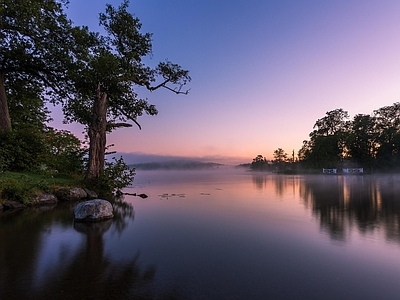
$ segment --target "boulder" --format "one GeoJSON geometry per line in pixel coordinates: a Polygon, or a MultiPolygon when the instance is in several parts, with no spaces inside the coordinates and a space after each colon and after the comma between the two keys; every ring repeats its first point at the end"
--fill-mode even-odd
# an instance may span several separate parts
{"type": "Polygon", "coordinates": [[[55,193],[56,197],[61,201],[76,201],[84,199],[86,199],[88,196],[87,192],[82,188],[64,188],[57,190],[55,193]]]}
{"type": "Polygon", "coordinates": [[[96,193],[93,191],[86,188],[84,188],[84,189],[87,194],[87,199],[94,199],[98,198],[98,197],[97,193],[96,193]]]}
{"type": "Polygon", "coordinates": [[[41,204],[53,204],[58,202],[56,195],[50,194],[42,193],[44,194],[40,194],[33,199],[34,203],[41,204]]]}
{"type": "Polygon", "coordinates": [[[26,207],[27,206],[19,202],[10,200],[6,200],[3,204],[3,208],[4,210],[13,209],[18,209],[26,207]]]}
{"type": "Polygon", "coordinates": [[[113,209],[111,203],[105,200],[101,199],[93,199],[95,200],[90,200],[79,203],[74,209],[74,215],[75,221],[88,222],[100,221],[102,220],[109,219],[113,217],[113,209]]]}

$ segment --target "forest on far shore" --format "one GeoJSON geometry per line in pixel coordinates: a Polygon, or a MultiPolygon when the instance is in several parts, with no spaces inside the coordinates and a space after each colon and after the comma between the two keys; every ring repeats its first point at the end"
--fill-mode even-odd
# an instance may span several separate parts
{"type": "Polygon", "coordinates": [[[290,171],[302,169],[307,170],[320,170],[324,168],[364,168],[364,172],[392,172],[400,170],[400,103],[396,102],[392,105],[379,108],[371,114],[357,114],[351,120],[347,111],[341,108],[326,112],[325,116],[317,120],[313,126],[313,130],[309,135],[309,140],[304,140],[303,144],[297,154],[293,152],[289,156],[281,147],[274,151],[272,160],[268,160],[262,155],[257,155],[253,160],[250,166],[252,170],[267,170],[290,171]]]}

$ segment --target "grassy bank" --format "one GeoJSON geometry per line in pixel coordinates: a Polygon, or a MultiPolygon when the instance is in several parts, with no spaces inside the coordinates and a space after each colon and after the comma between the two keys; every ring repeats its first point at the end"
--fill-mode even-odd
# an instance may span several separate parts
{"type": "Polygon", "coordinates": [[[67,187],[82,186],[83,177],[62,175],[45,173],[12,172],[0,173],[0,204],[6,200],[12,200],[29,205],[32,199],[40,193],[49,193],[61,187],[67,187]]]}

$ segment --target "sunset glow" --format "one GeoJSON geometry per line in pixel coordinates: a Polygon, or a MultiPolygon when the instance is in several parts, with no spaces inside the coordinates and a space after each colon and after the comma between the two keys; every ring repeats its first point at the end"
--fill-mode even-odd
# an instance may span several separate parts
{"type": "MultiPolygon", "coordinates": [[[[326,112],[338,108],[346,109],[352,118],[357,113],[371,113],[380,107],[392,104],[400,100],[400,40],[399,36],[400,20],[400,1],[280,1],[241,1],[132,0],[128,10],[141,20],[143,32],[153,33],[153,56],[144,62],[152,66],[167,58],[189,70],[192,78],[189,95],[176,95],[165,90],[148,93],[138,90],[139,94],[157,106],[159,113],[156,117],[144,116],[137,119],[142,127],[141,131],[136,127],[117,130],[109,136],[109,144],[115,144],[114,150],[127,153],[134,152],[170,156],[207,157],[217,162],[244,163],[249,162],[259,153],[271,159],[274,149],[282,148],[288,153],[297,152],[311,131],[316,120],[324,116],[326,112]]],[[[78,25],[88,25],[91,30],[96,30],[98,13],[104,11],[106,2],[118,6],[120,1],[113,0],[105,1],[71,0],[67,14],[78,25]]],[[[52,126],[65,128],[79,134],[83,129],[74,125],[62,126],[60,113],[54,113],[52,126]]]]}

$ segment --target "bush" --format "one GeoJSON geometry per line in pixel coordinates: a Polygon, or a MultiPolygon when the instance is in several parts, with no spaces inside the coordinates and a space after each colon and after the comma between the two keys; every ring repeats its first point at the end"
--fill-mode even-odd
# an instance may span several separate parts
{"type": "Polygon", "coordinates": [[[45,151],[45,140],[42,132],[32,127],[21,128],[8,132],[0,132],[0,167],[3,171],[8,170],[12,171],[31,170],[39,169],[37,168],[43,163],[45,151]]]}
{"type": "Polygon", "coordinates": [[[83,174],[83,158],[87,151],[86,149],[82,148],[82,143],[78,138],[68,131],[64,130],[58,130],[51,128],[47,128],[45,132],[46,146],[46,150],[45,165],[47,169],[54,170],[61,174],[83,174]]]}
{"type": "Polygon", "coordinates": [[[100,194],[108,194],[117,192],[128,186],[133,182],[135,174],[135,169],[129,167],[124,161],[122,157],[118,158],[120,159],[113,158],[113,161],[105,163],[105,167],[103,175],[101,178],[91,179],[86,182],[89,188],[93,189],[100,194]]]}
{"type": "Polygon", "coordinates": [[[42,191],[49,191],[50,188],[47,182],[34,180],[25,175],[21,175],[17,178],[4,178],[0,179],[0,198],[3,199],[11,200],[27,204],[32,200],[32,198],[42,191]]]}
{"type": "Polygon", "coordinates": [[[0,171],[26,171],[47,170],[56,171],[63,174],[82,174],[83,170],[83,158],[87,151],[81,147],[81,141],[71,133],[65,130],[56,130],[52,128],[40,129],[33,127],[25,126],[27,127],[20,127],[9,132],[0,132],[0,171]]]}

